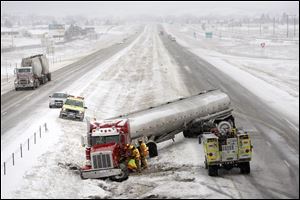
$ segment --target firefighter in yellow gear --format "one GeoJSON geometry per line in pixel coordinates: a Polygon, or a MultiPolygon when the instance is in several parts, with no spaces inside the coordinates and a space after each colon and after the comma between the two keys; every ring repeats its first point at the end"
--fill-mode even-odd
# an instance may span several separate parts
{"type": "Polygon", "coordinates": [[[129,170],[133,171],[134,173],[137,169],[137,167],[134,159],[130,159],[128,162],[127,166],[129,170]]]}
{"type": "Polygon", "coordinates": [[[140,139],[138,142],[139,143],[139,147],[138,148],[140,152],[141,162],[141,167],[142,169],[146,169],[148,168],[147,163],[147,156],[149,155],[149,151],[147,146],[146,145],[143,141],[143,140],[140,139]]]}
{"type": "Polygon", "coordinates": [[[132,145],[130,145],[129,149],[131,150],[130,155],[131,153],[130,158],[129,162],[131,159],[134,159],[136,166],[137,171],[141,172],[140,171],[140,154],[138,149],[132,145]]]}

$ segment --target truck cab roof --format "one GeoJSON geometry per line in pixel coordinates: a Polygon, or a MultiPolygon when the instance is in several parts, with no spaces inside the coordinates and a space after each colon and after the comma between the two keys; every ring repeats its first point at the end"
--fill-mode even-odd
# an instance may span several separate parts
{"type": "Polygon", "coordinates": [[[204,134],[202,135],[203,139],[206,139],[204,140],[209,139],[213,138],[218,139],[218,138],[215,134],[209,133],[211,134],[204,134]]]}

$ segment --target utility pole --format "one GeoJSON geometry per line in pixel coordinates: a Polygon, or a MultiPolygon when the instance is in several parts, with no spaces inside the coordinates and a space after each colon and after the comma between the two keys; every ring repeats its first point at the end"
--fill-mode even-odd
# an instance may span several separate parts
{"type": "Polygon", "coordinates": [[[288,19],[289,15],[287,15],[287,39],[288,37],[288,19]]]}
{"type": "Polygon", "coordinates": [[[260,21],[260,37],[261,35],[261,31],[262,33],[261,28],[261,18],[260,21]]]}
{"type": "Polygon", "coordinates": [[[296,16],[294,14],[293,18],[294,16],[294,38],[296,34],[296,33],[295,29],[296,31],[295,27],[296,21],[296,16]]]}
{"type": "Polygon", "coordinates": [[[275,16],[273,19],[273,37],[275,34],[275,16]]]}
{"type": "Polygon", "coordinates": [[[289,16],[293,17],[294,23],[294,38],[295,36],[295,19],[296,15],[287,15],[287,38],[288,36],[288,26],[289,20],[289,16]]]}

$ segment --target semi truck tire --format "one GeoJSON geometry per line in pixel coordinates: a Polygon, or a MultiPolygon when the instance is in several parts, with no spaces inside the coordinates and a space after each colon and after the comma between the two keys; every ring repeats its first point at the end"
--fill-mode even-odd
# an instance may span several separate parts
{"type": "Polygon", "coordinates": [[[35,88],[38,88],[40,84],[39,81],[40,80],[36,80],[35,84],[35,88]]]}
{"type": "Polygon", "coordinates": [[[47,75],[48,81],[51,81],[51,73],[48,73],[47,75]]]}
{"type": "Polygon", "coordinates": [[[123,164],[120,164],[120,166],[122,173],[119,175],[114,176],[110,177],[108,178],[113,181],[120,182],[124,181],[128,179],[129,173],[128,169],[125,164],[121,163],[123,164]]]}
{"type": "Polygon", "coordinates": [[[192,138],[193,136],[191,131],[189,130],[183,130],[183,136],[186,138],[192,138]]]}
{"type": "Polygon", "coordinates": [[[211,176],[218,176],[218,166],[212,165],[210,166],[208,166],[208,175],[211,176]]]}
{"type": "Polygon", "coordinates": [[[155,142],[151,141],[147,143],[147,146],[149,150],[149,156],[150,158],[158,156],[157,146],[155,142]]]}

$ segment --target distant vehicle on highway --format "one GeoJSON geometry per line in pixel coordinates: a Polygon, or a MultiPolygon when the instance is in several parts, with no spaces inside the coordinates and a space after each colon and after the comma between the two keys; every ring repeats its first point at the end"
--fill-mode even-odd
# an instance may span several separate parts
{"type": "Polygon", "coordinates": [[[68,96],[68,94],[66,93],[61,92],[57,92],[55,93],[54,93],[50,96],[48,97],[50,98],[49,101],[49,108],[61,108],[65,102],[68,96]]]}
{"type": "Polygon", "coordinates": [[[176,38],[170,34],[168,34],[168,38],[172,41],[176,41],[176,38]]]}
{"type": "Polygon", "coordinates": [[[22,88],[29,88],[33,89],[38,88],[40,84],[43,84],[49,81],[51,81],[51,74],[49,70],[49,62],[45,55],[41,54],[37,54],[39,55],[30,56],[30,57],[23,58],[21,63],[21,67],[15,69],[16,78],[14,82],[15,88],[16,91],[22,88]]]}

